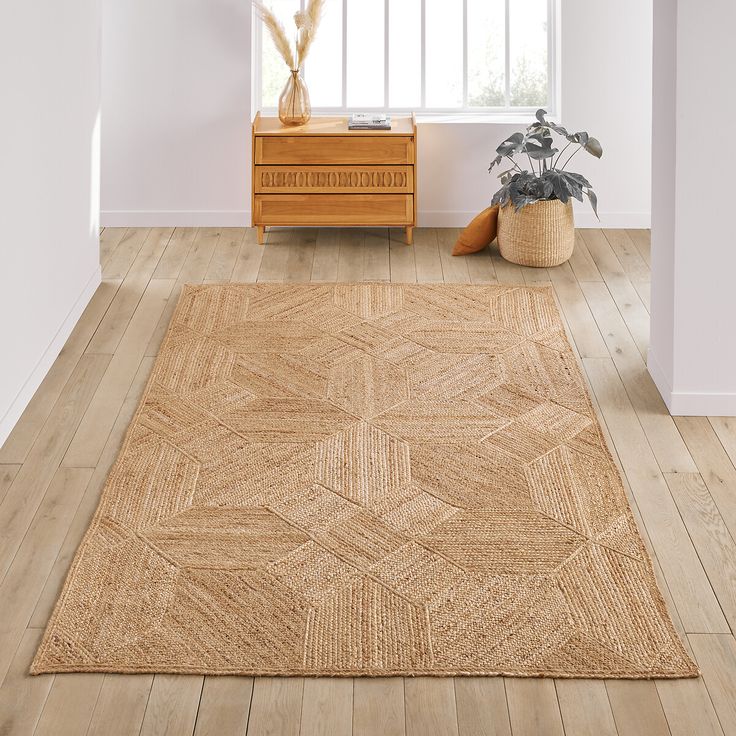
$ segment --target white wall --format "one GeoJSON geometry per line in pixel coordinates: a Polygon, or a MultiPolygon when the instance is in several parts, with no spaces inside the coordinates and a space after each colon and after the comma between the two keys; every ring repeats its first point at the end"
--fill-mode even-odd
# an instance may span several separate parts
{"type": "Polygon", "coordinates": [[[63,345],[77,319],[100,280],[98,236],[99,180],[100,24],[98,0],[78,0],[70,4],[53,0],[25,0],[0,5],[0,139],[3,143],[0,165],[0,338],[2,346],[0,365],[0,445],[4,440],[63,345]]]}
{"type": "MultiPolygon", "coordinates": [[[[250,107],[250,17],[248,0],[126,0],[104,0],[103,87],[104,120],[102,197],[103,225],[249,225],[250,107]]],[[[650,214],[651,54],[652,0],[562,0],[562,122],[574,129],[587,129],[601,140],[607,152],[601,162],[581,154],[575,162],[579,170],[590,177],[598,192],[604,226],[648,227],[650,214]]],[[[498,184],[486,171],[496,145],[519,126],[482,123],[422,123],[419,132],[419,199],[420,225],[462,225],[487,203],[498,184]]],[[[579,208],[581,226],[598,224],[587,206],[579,208]]]]}
{"type": "Polygon", "coordinates": [[[720,181],[736,168],[736,151],[731,147],[718,144],[724,123],[736,116],[736,101],[732,94],[718,94],[718,106],[714,106],[714,91],[732,91],[734,69],[732,31],[736,21],[736,4],[731,0],[713,0],[706,9],[699,0],[655,0],[655,111],[652,276],[652,330],[648,367],[672,414],[736,415],[736,290],[732,281],[736,270],[736,238],[733,227],[733,194],[720,181]],[[718,152],[717,163],[707,153],[711,145],[718,152]]]}
{"type": "Polygon", "coordinates": [[[251,31],[251,1],[247,0],[103,0],[103,103],[102,204],[103,224],[118,225],[150,224],[164,226],[210,224],[214,225],[245,224],[244,210],[250,209],[251,31]]]}

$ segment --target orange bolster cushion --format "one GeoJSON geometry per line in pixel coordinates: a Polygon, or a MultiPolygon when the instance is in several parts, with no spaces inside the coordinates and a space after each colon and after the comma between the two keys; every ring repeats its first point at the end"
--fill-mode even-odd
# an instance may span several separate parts
{"type": "Polygon", "coordinates": [[[480,251],[486,247],[496,238],[498,221],[499,205],[494,205],[484,210],[473,219],[460,234],[454,247],[452,255],[457,256],[469,254],[480,251]]]}

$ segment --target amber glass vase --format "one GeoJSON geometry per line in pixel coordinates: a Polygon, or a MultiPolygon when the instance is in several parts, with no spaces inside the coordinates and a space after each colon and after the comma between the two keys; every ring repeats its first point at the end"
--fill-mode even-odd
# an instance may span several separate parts
{"type": "Polygon", "coordinates": [[[307,123],[311,117],[311,106],[307,87],[298,70],[291,70],[290,76],[279,98],[279,104],[278,108],[280,121],[285,125],[301,125],[307,123]]]}

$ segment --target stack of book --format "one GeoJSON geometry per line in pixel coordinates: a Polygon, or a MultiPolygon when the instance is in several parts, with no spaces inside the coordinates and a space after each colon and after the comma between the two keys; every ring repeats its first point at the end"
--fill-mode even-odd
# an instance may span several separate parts
{"type": "Polygon", "coordinates": [[[349,119],[348,126],[350,130],[391,130],[391,116],[380,113],[353,113],[349,119]]]}

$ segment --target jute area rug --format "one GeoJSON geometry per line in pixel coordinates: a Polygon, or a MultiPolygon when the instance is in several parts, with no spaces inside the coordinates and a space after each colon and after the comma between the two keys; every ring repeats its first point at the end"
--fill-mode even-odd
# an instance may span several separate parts
{"type": "Polygon", "coordinates": [[[186,286],[142,401],[103,492],[98,511],[78,551],[32,667],[34,673],[83,671],[277,675],[495,675],[628,678],[683,677],[697,674],[672,625],[550,291],[545,288],[455,285],[231,285],[186,286]]]}

